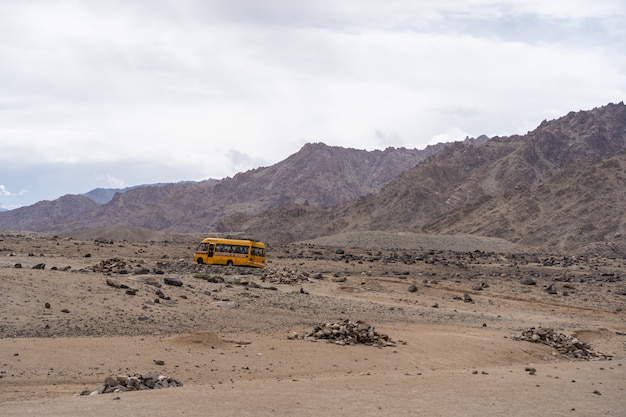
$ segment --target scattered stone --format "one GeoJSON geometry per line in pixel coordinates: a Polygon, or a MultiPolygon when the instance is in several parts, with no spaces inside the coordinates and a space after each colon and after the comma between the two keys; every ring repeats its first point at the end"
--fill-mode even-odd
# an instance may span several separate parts
{"type": "Polygon", "coordinates": [[[469,303],[473,303],[473,300],[469,294],[465,293],[463,296],[463,301],[469,303]]]}
{"type": "Polygon", "coordinates": [[[524,285],[536,285],[536,280],[535,282],[532,278],[526,277],[528,278],[522,278],[524,279],[520,280],[520,283],[524,285]]]}
{"type": "Polygon", "coordinates": [[[413,284],[409,286],[408,289],[409,292],[417,292],[418,289],[416,285],[413,284]]]}
{"type": "Polygon", "coordinates": [[[13,266],[16,268],[20,269],[22,268],[22,264],[21,263],[17,263],[13,266]]]}
{"type": "Polygon", "coordinates": [[[121,288],[121,284],[117,279],[109,277],[107,277],[106,280],[107,285],[108,285],[115,288],[121,288]]]}
{"type": "Polygon", "coordinates": [[[65,308],[66,309],[62,309],[61,312],[65,313],[69,313],[70,312],[69,309],[65,308]]]}
{"type": "Polygon", "coordinates": [[[550,284],[545,290],[548,294],[555,295],[557,294],[557,292],[555,284],[550,284]]]}
{"type": "Polygon", "coordinates": [[[87,253],[83,256],[86,258],[90,258],[92,256],[91,253],[87,253]]]}
{"type": "Polygon", "coordinates": [[[45,263],[39,263],[35,265],[32,268],[32,269],[41,270],[45,269],[45,263]]]}
{"type": "Polygon", "coordinates": [[[162,360],[154,360],[154,364],[156,365],[163,366],[165,365],[165,362],[162,360]]]}
{"type": "Polygon", "coordinates": [[[182,280],[179,278],[165,277],[164,279],[164,283],[168,285],[177,286],[182,286],[183,284],[182,280]]]}
{"type": "Polygon", "coordinates": [[[50,309],[51,307],[50,303],[48,302],[47,301],[44,305],[44,306],[46,309],[50,309]]]}

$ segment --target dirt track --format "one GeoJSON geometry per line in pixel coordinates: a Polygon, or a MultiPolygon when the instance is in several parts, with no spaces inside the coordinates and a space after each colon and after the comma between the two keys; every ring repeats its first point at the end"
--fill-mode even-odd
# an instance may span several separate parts
{"type": "Polygon", "coordinates": [[[395,249],[302,244],[270,249],[270,266],[266,271],[219,267],[199,267],[189,261],[196,242],[80,241],[64,238],[5,235],[0,237],[0,306],[4,316],[0,331],[0,415],[81,415],[142,410],[139,415],[318,415],[332,410],[336,415],[526,415],[530,408],[535,415],[620,415],[626,407],[625,393],[626,331],[624,260],[479,252],[441,252],[420,247],[395,249]],[[396,347],[347,346],[286,339],[289,332],[307,333],[317,324],[344,319],[364,320],[396,341],[396,347]],[[524,329],[542,326],[577,336],[613,359],[609,361],[575,361],[544,345],[512,340],[524,329]],[[154,371],[182,380],[183,388],[90,396],[74,396],[103,382],[108,375],[154,371]],[[113,258],[124,261],[128,274],[95,272],[113,258]],[[164,285],[164,277],[180,278],[182,286],[164,285]],[[122,288],[107,284],[107,278],[115,280],[122,288]],[[32,269],[38,262],[47,264],[44,269],[32,269]],[[557,294],[545,292],[554,283],[557,294]],[[528,277],[535,285],[521,284],[528,277]],[[536,368],[535,376],[525,369],[536,368]]]}

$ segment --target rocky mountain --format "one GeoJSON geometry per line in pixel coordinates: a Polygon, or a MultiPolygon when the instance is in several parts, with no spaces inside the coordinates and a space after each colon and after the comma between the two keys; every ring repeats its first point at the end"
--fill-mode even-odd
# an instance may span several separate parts
{"type": "Polygon", "coordinates": [[[219,225],[222,231],[254,234],[266,240],[289,241],[351,230],[404,230],[427,233],[448,234],[466,233],[507,239],[528,247],[567,251],[586,250],[602,245],[626,255],[623,237],[626,233],[626,106],[620,102],[588,111],[573,112],[552,122],[545,121],[536,129],[524,135],[494,138],[479,146],[471,146],[466,143],[455,143],[402,174],[374,195],[366,196],[332,210],[308,206],[289,206],[255,217],[224,218],[219,225]]]}
{"type": "Polygon", "coordinates": [[[52,202],[41,202],[32,206],[0,213],[0,228],[40,231],[76,230],[117,225],[137,226],[169,232],[214,232],[251,236],[273,243],[282,243],[350,231],[408,231],[433,234],[468,234],[501,238],[531,249],[565,252],[614,254],[626,257],[626,116],[624,102],[584,111],[572,112],[558,119],[543,122],[534,130],[524,135],[472,139],[428,148],[423,151],[391,148],[372,152],[328,146],[320,143],[307,144],[299,152],[272,166],[254,169],[222,180],[138,188],[115,194],[107,204],[97,204],[83,196],[65,196],[52,202]]]}
{"type": "Polygon", "coordinates": [[[54,230],[62,230],[70,222],[77,217],[90,212],[98,208],[98,204],[87,197],[82,195],[65,195],[53,201],[45,200],[27,207],[10,210],[0,213],[0,229],[24,230],[31,231],[54,230]]]}
{"type": "MultiPolygon", "coordinates": [[[[154,184],[149,184],[134,186],[123,188],[97,188],[90,191],[86,193],[82,194],[98,204],[105,204],[111,201],[116,193],[124,193],[130,190],[138,188],[151,187],[160,187],[168,185],[170,183],[152,183],[154,184]]],[[[183,181],[176,184],[193,184],[197,182],[191,181],[183,181]]],[[[207,180],[210,181],[215,181],[213,180],[207,180]]]]}
{"type": "MultiPolygon", "coordinates": [[[[275,165],[254,169],[219,181],[209,180],[196,183],[188,182],[134,187],[113,193],[106,190],[95,190],[87,196],[93,204],[77,203],[85,201],[74,195],[78,208],[68,207],[69,196],[53,201],[46,201],[0,214],[0,229],[43,231],[62,231],[118,225],[140,226],[156,230],[179,232],[203,232],[213,230],[218,222],[225,216],[236,214],[243,215],[254,215],[267,210],[293,204],[307,204],[324,207],[336,206],[364,195],[375,193],[400,174],[444,148],[446,144],[430,146],[423,150],[399,148],[389,148],[383,151],[368,151],[329,146],[322,143],[305,144],[300,151],[275,165]]],[[[488,138],[482,137],[477,139],[467,139],[466,143],[480,143],[488,138]]]]}
{"type": "Polygon", "coordinates": [[[129,188],[97,188],[81,195],[83,195],[98,204],[105,204],[109,202],[113,198],[116,193],[123,193],[129,190],[129,188]]]}

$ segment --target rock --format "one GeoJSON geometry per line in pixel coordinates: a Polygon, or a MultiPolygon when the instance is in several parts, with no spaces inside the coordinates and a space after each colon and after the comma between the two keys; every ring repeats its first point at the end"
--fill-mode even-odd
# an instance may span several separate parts
{"type": "Polygon", "coordinates": [[[104,382],[105,385],[111,387],[116,387],[118,384],[118,379],[111,376],[110,376],[106,378],[104,382]]]}
{"type": "Polygon", "coordinates": [[[417,292],[418,289],[417,286],[412,284],[412,285],[409,286],[408,289],[409,292],[417,292]]]}
{"type": "Polygon", "coordinates": [[[51,307],[50,303],[48,302],[47,301],[44,305],[44,306],[46,309],[50,309],[51,307]]]}
{"type": "Polygon", "coordinates": [[[32,269],[41,270],[45,269],[45,263],[39,263],[35,265],[32,268],[32,269]]]}
{"type": "Polygon", "coordinates": [[[526,277],[528,278],[522,278],[524,279],[520,280],[520,283],[524,285],[536,285],[536,283],[533,279],[526,277]]]}
{"type": "Polygon", "coordinates": [[[108,285],[115,288],[120,288],[121,286],[120,282],[116,279],[115,278],[107,277],[106,280],[107,285],[108,285]]]}
{"type": "Polygon", "coordinates": [[[463,301],[465,302],[469,302],[469,303],[473,302],[473,300],[469,294],[464,294],[463,297],[463,301]]]}
{"type": "Polygon", "coordinates": [[[548,294],[555,295],[557,294],[557,292],[555,284],[550,284],[545,290],[548,294]]]}
{"type": "Polygon", "coordinates": [[[22,264],[21,263],[17,263],[13,266],[16,268],[20,269],[22,268],[22,264]]]}
{"type": "Polygon", "coordinates": [[[164,283],[168,285],[177,286],[182,286],[183,284],[182,280],[178,278],[166,277],[164,279],[164,283]]]}

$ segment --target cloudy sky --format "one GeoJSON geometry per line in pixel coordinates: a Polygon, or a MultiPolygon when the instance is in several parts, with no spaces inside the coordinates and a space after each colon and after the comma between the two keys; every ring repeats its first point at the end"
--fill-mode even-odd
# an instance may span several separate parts
{"type": "Polygon", "coordinates": [[[283,160],[309,141],[368,150],[390,147],[423,148],[429,144],[485,134],[502,136],[530,131],[544,120],[626,99],[626,3],[622,0],[300,0],[110,0],[104,1],[0,0],[0,207],[13,208],[97,188],[120,188],[139,184],[220,178],[283,160]]]}

